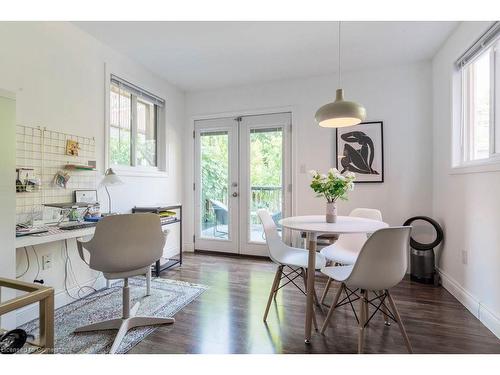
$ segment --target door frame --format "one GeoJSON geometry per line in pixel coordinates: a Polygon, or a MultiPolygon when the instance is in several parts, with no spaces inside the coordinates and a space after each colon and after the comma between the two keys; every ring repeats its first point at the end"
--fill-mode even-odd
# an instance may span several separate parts
{"type": "MultiPolygon", "coordinates": [[[[296,150],[298,150],[297,123],[297,119],[300,118],[300,109],[295,105],[287,105],[283,106],[255,109],[248,109],[237,111],[233,111],[209,113],[190,116],[191,130],[194,136],[195,122],[199,120],[206,120],[222,118],[233,118],[254,115],[262,115],[289,112],[291,115],[291,125],[289,134],[290,138],[290,171],[291,185],[289,215],[293,216],[297,214],[297,208],[298,204],[297,199],[296,189],[298,178],[298,171],[297,167],[298,163],[296,150]]],[[[191,201],[192,203],[192,208],[190,221],[192,226],[192,233],[187,233],[185,238],[192,238],[192,247],[193,251],[199,250],[197,248],[195,235],[196,231],[196,209],[195,205],[196,199],[196,191],[192,189],[191,201]]],[[[193,136],[192,149],[193,160],[190,186],[194,186],[197,168],[196,163],[196,140],[193,136]]],[[[290,233],[286,230],[284,233],[284,241],[291,245],[292,242],[290,233]]]]}

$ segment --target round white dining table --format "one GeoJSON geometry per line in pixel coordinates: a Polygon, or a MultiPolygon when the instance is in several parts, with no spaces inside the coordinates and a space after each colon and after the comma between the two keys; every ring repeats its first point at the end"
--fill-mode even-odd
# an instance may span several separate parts
{"type": "MultiPolygon", "coordinates": [[[[389,226],[387,223],[375,220],[348,216],[338,216],[336,223],[327,223],[325,215],[313,215],[311,216],[299,216],[284,218],[278,222],[283,227],[292,230],[300,231],[306,233],[307,243],[307,249],[309,250],[308,263],[308,271],[317,269],[315,264],[317,241],[318,236],[325,234],[335,234],[372,233],[378,230],[389,226]]],[[[310,344],[313,312],[315,280],[315,272],[307,272],[307,296],[305,330],[305,343],[310,344]]]]}

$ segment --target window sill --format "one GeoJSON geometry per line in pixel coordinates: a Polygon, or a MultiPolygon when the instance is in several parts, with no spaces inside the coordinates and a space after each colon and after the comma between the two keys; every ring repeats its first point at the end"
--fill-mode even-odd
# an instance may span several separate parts
{"type": "Polygon", "coordinates": [[[112,166],[113,170],[120,176],[129,177],[142,177],[163,178],[168,178],[168,172],[154,169],[138,169],[115,166],[112,166]]]}
{"type": "Polygon", "coordinates": [[[449,173],[451,175],[465,174],[493,172],[500,171],[500,158],[493,158],[491,159],[482,160],[462,165],[451,167],[449,173]]]}

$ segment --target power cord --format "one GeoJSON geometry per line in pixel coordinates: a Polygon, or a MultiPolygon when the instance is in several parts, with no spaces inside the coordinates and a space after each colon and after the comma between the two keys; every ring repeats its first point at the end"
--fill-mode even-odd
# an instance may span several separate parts
{"type": "Polygon", "coordinates": [[[34,246],[32,244],[31,247],[35,255],[37,263],[37,272],[33,282],[35,283],[44,284],[44,280],[42,279],[38,279],[38,278],[40,271],[40,263],[38,255],[34,246]]]}
{"type": "Polygon", "coordinates": [[[25,271],[21,274],[20,275],[16,275],[16,279],[23,277],[25,275],[26,275],[30,268],[30,261],[28,251],[26,247],[22,247],[24,248],[25,255],[26,257],[27,265],[25,271]]]}
{"type": "Polygon", "coordinates": [[[65,271],[64,284],[66,293],[73,299],[77,300],[80,299],[88,299],[91,301],[101,297],[92,297],[90,296],[97,291],[95,284],[101,275],[100,271],[91,285],[84,285],[82,286],[79,284],[73,269],[72,261],[69,255],[67,240],[64,240],[64,246],[63,253],[65,257],[65,271]],[[69,291],[68,284],[68,280],[70,276],[72,277],[78,287],[77,293],[76,297],[72,295],[69,291]],[[87,289],[90,289],[91,292],[86,295],[82,296],[82,292],[87,289]]]}

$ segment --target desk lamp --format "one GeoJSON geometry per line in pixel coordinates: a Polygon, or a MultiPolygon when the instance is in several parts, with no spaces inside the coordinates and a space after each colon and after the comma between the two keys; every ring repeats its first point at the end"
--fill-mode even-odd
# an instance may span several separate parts
{"type": "Polygon", "coordinates": [[[120,185],[124,184],[122,180],[115,173],[112,168],[108,168],[105,173],[105,176],[101,183],[105,188],[106,192],[108,196],[108,213],[111,214],[111,197],[109,192],[108,187],[114,185],[120,185]]]}

